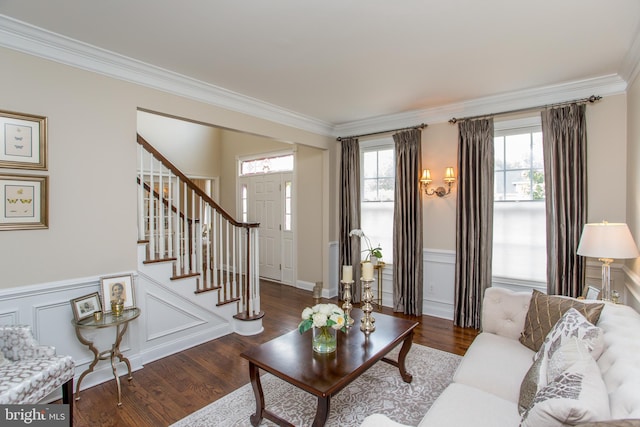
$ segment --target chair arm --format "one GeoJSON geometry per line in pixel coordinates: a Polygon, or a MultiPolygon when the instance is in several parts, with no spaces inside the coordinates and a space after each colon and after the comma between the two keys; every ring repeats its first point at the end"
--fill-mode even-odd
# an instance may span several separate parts
{"type": "Polygon", "coordinates": [[[54,347],[50,346],[39,345],[33,336],[31,331],[31,327],[27,325],[2,325],[0,328],[0,349],[6,358],[14,362],[20,360],[55,356],[56,352],[54,347]]]}

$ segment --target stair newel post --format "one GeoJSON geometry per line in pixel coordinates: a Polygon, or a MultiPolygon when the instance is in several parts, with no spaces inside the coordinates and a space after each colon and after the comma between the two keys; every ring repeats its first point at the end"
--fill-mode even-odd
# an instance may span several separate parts
{"type": "Polygon", "coordinates": [[[246,316],[248,319],[251,315],[250,309],[251,301],[251,284],[252,280],[251,271],[251,259],[252,261],[251,252],[251,228],[245,227],[247,236],[246,240],[247,242],[246,246],[247,250],[246,255],[246,269],[245,304],[246,316]]]}

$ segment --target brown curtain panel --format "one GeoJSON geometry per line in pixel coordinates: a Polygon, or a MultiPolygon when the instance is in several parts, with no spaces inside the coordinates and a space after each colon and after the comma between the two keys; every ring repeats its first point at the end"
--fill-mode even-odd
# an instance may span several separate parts
{"type": "Polygon", "coordinates": [[[412,315],[422,315],[423,295],[422,216],[421,190],[419,182],[421,163],[421,129],[415,129],[398,133],[393,136],[395,142],[396,176],[394,198],[393,261],[393,301],[394,311],[412,315]]]}
{"type": "Polygon", "coordinates": [[[585,111],[587,107],[583,104],[572,104],[567,106],[545,110],[541,114],[542,124],[545,179],[547,230],[547,291],[549,295],[562,295],[576,297],[582,295],[583,281],[585,270],[585,259],[576,253],[583,227],[586,222],[587,198],[587,165],[586,161],[587,137],[585,111]]]}
{"type": "MultiPolygon", "coordinates": [[[[339,242],[339,255],[340,275],[342,270],[341,265],[353,265],[353,277],[355,282],[352,288],[352,302],[360,303],[360,295],[359,280],[361,276],[360,259],[360,238],[348,236],[351,230],[360,228],[360,155],[359,142],[357,138],[347,138],[342,140],[341,145],[340,190],[340,219],[339,242]]],[[[340,299],[342,299],[342,288],[340,288],[340,299]]]]}
{"type": "Polygon", "coordinates": [[[480,327],[482,300],[485,289],[491,286],[492,247],[493,239],[494,164],[494,134],[493,119],[465,120],[459,124],[458,170],[458,184],[456,222],[456,249],[454,322],[457,326],[476,328],[480,327]]]}

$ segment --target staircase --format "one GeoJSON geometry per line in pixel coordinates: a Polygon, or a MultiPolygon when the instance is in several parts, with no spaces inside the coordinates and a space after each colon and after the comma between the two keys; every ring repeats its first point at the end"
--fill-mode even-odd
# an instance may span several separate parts
{"type": "Polygon", "coordinates": [[[139,254],[143,259],[140,265],[141,272],[167,288],[175,289],[179,293],[184,293],[184,282],[193,287],[193,294],[187,297],[204,309],[227,319],[232,326],[230,330],[246,335],[262,332],[262,318],[264,314],[260,309],[260,292],[258,248],[258,223],[239,223],[141,136],[137,134],[138,150],[138,242],[145,250],[139,254]],[[154,268],[155,265],[167,265],[171,267],[154,268]]]}

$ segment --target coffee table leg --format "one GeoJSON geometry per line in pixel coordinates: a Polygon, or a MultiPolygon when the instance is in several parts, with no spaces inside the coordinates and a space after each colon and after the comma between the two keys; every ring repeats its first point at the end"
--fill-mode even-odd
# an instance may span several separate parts
{"type": "Polygon", "coordinates": [[[402,378],[406,383],[410,383],[412,380],[412,376],[406,369],[405,364],[405,360],[408,353],[412,344],[413,330],[405,339],[401,348],[398,359],[398,367],[402,378]]]}
{"type": "Polygon", "coordinates": [[[330,396],[325,397],[318,397],[318,404],[316,414],[314,421],[312,425],[314,427],[323,427],[327,420],[330,410],[330,396]]]}
{"type": "Polygon", "coordinates": [[[263,417],[263,412],[265,407],[264,396],[260,380],[259,372],[259,368],[254,364],[250,362],[249,367],[250,382],[251,382],[255,397],[256,401],[256,412],[250,416],[250,421],[253,426],[256,427],[259,425],[263,417]]]}

